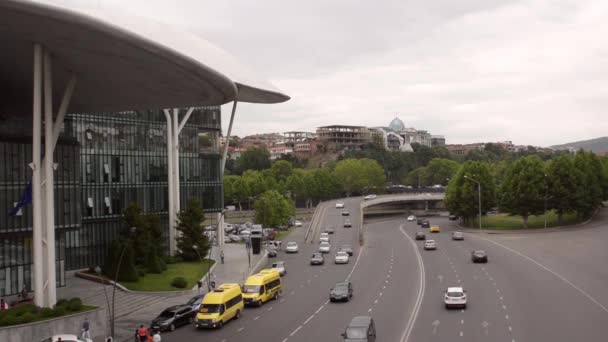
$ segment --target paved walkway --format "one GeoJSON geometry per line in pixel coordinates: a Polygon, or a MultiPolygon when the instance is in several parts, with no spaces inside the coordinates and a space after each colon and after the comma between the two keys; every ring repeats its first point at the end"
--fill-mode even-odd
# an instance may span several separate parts
{"type": "MultiPolygon", "coordinates": [[[[169,295],[126,292],[117,289],[115,293],[115,308],[116,316],[115,327],[116,341],[132,341],[135,330],[141,324],[149,325],[150,321],[166,307],[187,302],[192,296],[198,292],[197,290],[179,295],[169,295]]],[[[214,246],[212,250],[212,256],[217,262],[211,273],[215,276],[216,284],[231,282],[243,283],[245,278],[253,271],[262,267],[266,258],[262,255],[251,255],[251,264],[249,261],[244,244],[226,244],[224,248],[225,264],[220,264],[219,249],[214,246]]],[[[113,287],[75,277],[73,271],[66,275],[66,287],[58,288],[58,298],[65,298],[80,297],[85,304],[108,308],[106,294],[111,304],[113,287]]],[[[107,332],[98,331],[94,326],[91,330],[96,342],[102,342],[104,336],[109,335],[110,327],[108,323],[107,332]]]]}

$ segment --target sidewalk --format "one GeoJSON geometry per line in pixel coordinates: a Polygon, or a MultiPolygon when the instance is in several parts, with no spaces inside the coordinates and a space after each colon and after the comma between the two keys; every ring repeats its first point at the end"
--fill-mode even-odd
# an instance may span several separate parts
{"type": "MultiPolygon", "coordinates": [[[[148,326],[151,320],[167,307],[187,302],[197,291],[177,296],[164,296],[158,293],[150,294],[139,292],[125,292],[117,289],[115,295],[115,310],[116,314],[115,327],[116,341],[132,341],[135,330],[141,324],[148,326]]],[[[219,256],[219,249],[215,245],[212,250],[212,257],[217,261],[211,272],[215,277],[216,284],[229,283],[243,283],[245,278],[253,271],[262,267],[266,258],[264,254],[251,255],[251,268],[249,262],[244,244],[226,244],[224,248],[225,263],[221,264],[219,256]]],[[[58,299],[65,298],[80,297],[85,304],[108,308],[104,288],[111,305],[113,287],[75,277],[73,272],[67,272],[66,277],[66,287],[58,288],[58,299]]],[[[90,327],[95,341],[101,342],[106,335],[110,333],[110,324],[108,323],[107,332],[100,331],[101,327],[90,327]]],[[[202,278],[203,284],[202,291],[206,291],[206,278],[202,278]]]]}

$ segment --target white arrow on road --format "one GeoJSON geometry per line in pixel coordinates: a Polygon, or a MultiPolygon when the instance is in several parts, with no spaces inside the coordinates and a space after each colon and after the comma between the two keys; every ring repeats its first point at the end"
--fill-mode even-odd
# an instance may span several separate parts
{"type": "Polygon", "coordinates": [[[433,327],[433,332],[431,333],[436,334],[438,326],[439,326],[440,322],[439,320],[436,320],[432,323],[433,327]]]}
{"type": "Polygon", "coordinates": [[[481,324],[481,325],[485,330],[485,335],[488,335],[488,328],[490,324],[486,321],[483,321],[481,324]]]}
{"type": "Polygon", "coordinates": [[[443,276],[442,275],[438,275],[437,278],[438,279],[441,284],[443,280],[443,276]]]}

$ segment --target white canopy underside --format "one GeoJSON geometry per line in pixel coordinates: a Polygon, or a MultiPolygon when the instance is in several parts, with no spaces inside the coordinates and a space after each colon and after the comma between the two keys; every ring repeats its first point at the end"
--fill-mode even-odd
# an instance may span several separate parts
{"type": "Polygon", "coordinates": [[[180,107],[224,104],[237,99],[241,102],[266,103],[277,103],[289,100],[288,96],[283,94],[271,85],[255,77],[254,73],[241,65],[231,56],[198,36],[177,29],[169,25],[137,17],[105,11],[75,11],[64,8],[22,0],[1,0],[0,5],[0,74],[1,78],[0,87],[0,114],[17,113],[31,110],[33,43],[40,43],[53,57],[54,104],[58,102],[71,72],[76,75],[77,85],[69,107],[69,112],[104,111],[180,107]]]}

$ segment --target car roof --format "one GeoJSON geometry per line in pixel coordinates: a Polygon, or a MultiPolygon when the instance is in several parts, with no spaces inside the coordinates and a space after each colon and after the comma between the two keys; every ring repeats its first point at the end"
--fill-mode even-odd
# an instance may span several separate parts
{"type": "Polygon", "coordinates": [[[285,263],[284,261],[276,261],[274,262],[273,263],[273,264],[282,265],[286,264],[285,263]]]}
{"type": "Polygon", "coordinates": [[[350,281],[339,281],[341,282],[337,282],[335,285],[335,286],[342,285],[348,286],[350,283],[350,281]]]}
{"type": "Polygon", "coordinates": [[[483,250],[474,250],[473,253],[485,253],[485,251],[483,250]]]}
{"type": "Polygon", "coordinates": [[[434,244],[435,240],[431,239],[429,239],[425,241],[427,242],[425,243],[433,242],[434,244]]]}
{"type": "Polygon", "coordinates": [[[290,244],[294,245],[292,244],[298,244],[296,242],[292,241],[291,241],[287,243],[288,245],[290,244]]]}
{"type": "Polygon", "coordinates": [[[343,251],[338,251],[337,254],[349,254],[347,252],[343,251]]]}
{"type": "Polygon", "coordinates": [[[349,327],[361,326],[362,327],[367,327],[370,323],[372,319],[370,316],[355,316],[351,321],[349,325],[349,327]]]}
{"type": "Polygon", "coordinates": [[[424,235],[424,232],[420,232],[420,231],[415,234],[417,235],[424,235]]]}
{"type": "Polygon", "coordinates": [[[169,307],[162,311],[176,311],[180,309],[182,309],[188,307],[188,308],[191,306],[187,305],[174,305],[169,307]]]}
{"type": "Polygon", "coordinates": [[[461,287],[448,287],[447,291],[450,292],[463,292],[463,288],[461,287]]]}

